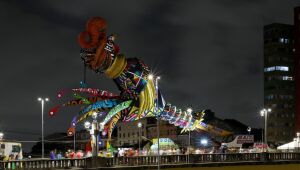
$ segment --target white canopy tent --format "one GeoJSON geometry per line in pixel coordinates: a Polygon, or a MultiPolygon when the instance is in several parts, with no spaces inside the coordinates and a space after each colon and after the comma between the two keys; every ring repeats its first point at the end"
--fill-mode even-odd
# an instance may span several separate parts
{"type": "Polygon", "coordinates": [[[300,148],[300,134],[298,133],[297,132],[297,137],[293,139],[295,140],[291,141],[293,142],[287,143],[277,147],[278,150],[299,150],[300,148]]]}
{"type": "Polygon", "coordinates": [[[300,142],[298,141],[295,141],[285,144],[282,145],[276,148],[279,150],[286,150],[299,149],[300,147],[300,142]]]}

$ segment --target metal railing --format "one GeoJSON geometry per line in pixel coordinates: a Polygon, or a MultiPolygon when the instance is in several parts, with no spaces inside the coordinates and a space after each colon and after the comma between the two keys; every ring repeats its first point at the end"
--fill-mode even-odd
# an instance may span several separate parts
{"type": "Polygon", "coordinates": [[[0,164],[0,169],[40,169],[59,168],[80,167],[85,167],[86,165],[86,159],[59,159],[55,160],[47,159],[28,159],[30,160],[26,160],[8,161],[1,161],[0,164]]]}
{"type": "MultiPolygon", "coordinates": [[[[157,165],[157,156],[136,156],[132,157],[115,157],[109,158],[99,157],[95,159],[90,158],[76,159],[60,159],[56,160],[44,159],[18,160],[20,161],[0,161],[0,169],[40,169],[59,168],[80,167],[84,168],[97,167],[111,167],[134,166],[144,166],[150,165],[154,166],[157,165]]],[[[190,164],[206,163],[231,162],[266,162],[273,161],[271,162],[282,161],[300,161],[300,153],[232,153],[222,154],[216,153],[218,154],[190,154],[188,160],[188,155],[162,155],[160,158],[160,164],[163,165],[190,164]]]]}

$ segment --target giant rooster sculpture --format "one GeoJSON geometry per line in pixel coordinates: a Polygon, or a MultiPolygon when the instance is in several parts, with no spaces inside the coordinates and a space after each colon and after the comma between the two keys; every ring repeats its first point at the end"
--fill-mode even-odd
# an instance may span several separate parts
{"type": "Polygon", "coordinates": [[[94,114],[100,116],[100,131],[107,135],[110,140],[112,131],[116,124],[119,120],[126,121],[133,121],[147,117],[155,117],[168,122],[183,129],[182,132],[196,130],[201,130],[221,136],[226,136],[232,133],[221,129],[203,122],[204,111],[199,112],[185,111],[169,104],[165,104],[162,96],[157,86],[157,77],[150,76],[150,71],[147,65],[141,60],[137,58],[126,58],[125,55],[119,53],[119,47],[115,44],[115,34],[107,35],[107,23],[102,17],[93,17],[88,20],[85,31],[81,32],[78,37],[78,41],[81,48],[81,58],[87,67],[96,72],[105,75],[113,80],[121,93],[118,95],[102,90],[84,87],[60,91],[57,98],[61,98],[69,91],[73,92],[75,99],[61,105],[55,107],[50,110],[49,115],[54,116],[61,106],[83,105],[81,111],[72,120],[69,130],[70,132],[74,131],[74,126],[94,114]]]}

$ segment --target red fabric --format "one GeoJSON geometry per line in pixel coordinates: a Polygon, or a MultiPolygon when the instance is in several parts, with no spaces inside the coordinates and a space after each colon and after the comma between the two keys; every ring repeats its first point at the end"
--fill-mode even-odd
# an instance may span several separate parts
{"type": "Polygon", "coordinates": [[[86,145],[85,149],[87,154],[87,152],[92,152],[92,150],[91,141],[89,141],[86,145]]]}
{"type": "Polygon", "coordinates": [[[75,157],[75,152],[73,150],[69,155],[71,159],[74,159],[75,157]]]}
{"type": "Polygon", "coordinates": [[[94,17],[89,19],[86,25],[86,31],[81,32],[78,37],[78,41],[81,47],[84,48],[96,48],[102,40],[106,41],[106,32],[107,24],[105,20],[103,18],[99,17],[94,17]],[[87,40],[88,37],[88,42],[87,40]]]}

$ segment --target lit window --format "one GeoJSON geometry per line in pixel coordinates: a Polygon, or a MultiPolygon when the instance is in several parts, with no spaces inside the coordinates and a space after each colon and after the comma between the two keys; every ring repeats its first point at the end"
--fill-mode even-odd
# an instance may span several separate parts
{"type": "Polygon", "coordinates": [[[293,77],[289,76],[282,76],[282,80],[287,80],[292,81],[293,79],[293,77]]]}
{"type": "Polygon", "coordinates": [[[274,95],[271,94],[271,95],[266,96],[266,99],[270,100],[274,99],[274,95]]]}
{"type": "Polygon", "coordinates": [[[279,42],[281,43],[288,44],[289,43],[289,39],[285,38],[279,38],[279,42]]]}
{"type": "Polygon", "coordinates": [[[279,42],[282,43],[284,43],[284,38],[279,38],[279,42]]]}
{"type": "Polygon", "coordinates": [[[273,67],[264,68],[264,71],[267,72],[274,71],[275,69],[274,65],[273,67]]]}
{"type": "Polygon", "coordinates": [[[289,67],[285,66],[274,66],[270,67],[264,68],[264,72],[268,72],[277,70],[278,71],[289,71],[289,67]]]}
{"type": "Polygon", "coordinates": [[[276,66],[275,70],[284,71],[289,71],[289,68],[285,66],[276,66]]]}
{"type": "Polygon", "coordinates": [[[284,39],[284,43],[287,44],[289,43],[289,39],[284,39]]]}

